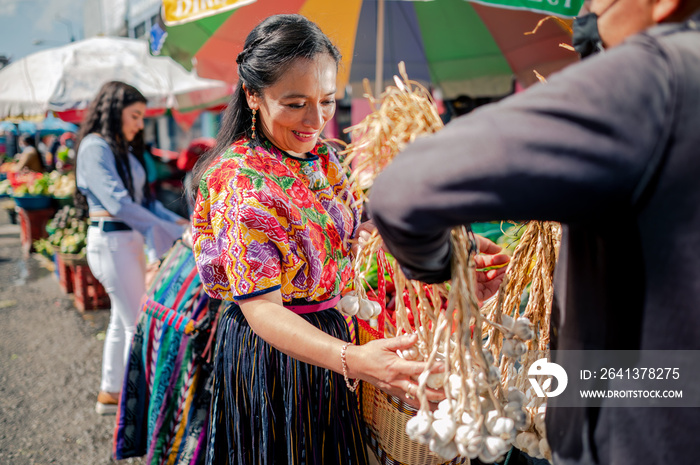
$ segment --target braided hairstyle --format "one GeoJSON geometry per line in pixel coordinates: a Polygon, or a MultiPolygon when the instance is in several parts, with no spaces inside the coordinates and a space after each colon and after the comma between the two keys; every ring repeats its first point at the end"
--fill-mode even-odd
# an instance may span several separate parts
{"type": "MultiPolygon", "coordinates": [[[[80,127],[74,152],[79,155],[79,146],[85,136],[92,133],[99,134],[108,144],[114,156],[118,175],[127,189],[132,199],[135,199],[133,182],[129,158],[129,150],[134,155],[145,170],[143,132],[139,132],[131,142],[127,141],[122,131],[122,113],[125,108],[135,103],[147,103],[147,99],[133,86],[119,81],[112,81],[104,84],[90,105],[87,113],[80,127]]],[[[85,197],[76,188],[76,206],[81,207],[87,213],[87,205],[85,197]]],[[[145,183],[143,195],[149,204],[154,199],[147,182],[145,183]]],[[[81,158],[76,154],[76,168],[81,158]]]]}
{"type": "MultiPolygon", "coordinates": [[[[294,14],[284,14],[267,17],[250,32],[245,41],[243,50],[236,59],[239,79],[233,95],[222,117],[222,122],[215,147],[199,158],[193,169],[192,183],[187,186],[188,195],[194,200],[201,180],[212,161],[235,141],[243,136],[251,137],[252,112],[248,105],[243,85],[252,93],[262,94],[265,88],[273,85],[283,76],[294,61],[300,58],[312,59],[319,54],[327,54],[333,58],[337,67],[341,57],[339,51],[317,25],[303,16],[294,14]]],[[[250,142],[259,144],[263,134],[259,131],[260,136],[250,142]]]]}

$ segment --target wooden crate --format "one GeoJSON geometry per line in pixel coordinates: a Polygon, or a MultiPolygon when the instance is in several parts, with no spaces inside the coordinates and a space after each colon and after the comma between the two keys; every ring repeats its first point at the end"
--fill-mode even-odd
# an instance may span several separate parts
{"type": "Polygon", "coordinates": [[[56,274],[61,288],[64,293],[69,294],[73,293],[73,274],[72,267],[62,259],[61,254],[54,254],[54,262],[56,269],[56,274]]]}
{"type": "Polygon", "coordinates": [[[19,217],[20,227],[20,235],[22,250],[26,259],[33,250],[33,242],[36,240],[49,237],[46,228],[48,221],[55,215],[55,209],[51,208],[36,210],[26,210],[20,207],[16,207],[16,211],[19,217]]]}
{"type": "Polygon", "coordinates": [[[71,266],[73,281],[74,302],[77,309],[82,312],[99,309],[108,309],[112,306],[110,300],[104,288],[90,271],[89,266],[86,264],[75,264],[71,266]]]}

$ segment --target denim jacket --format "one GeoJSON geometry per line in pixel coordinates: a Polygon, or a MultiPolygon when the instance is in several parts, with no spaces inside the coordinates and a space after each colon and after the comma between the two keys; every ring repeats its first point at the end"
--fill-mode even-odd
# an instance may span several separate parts
{"type": "Polygon", "coordinates": [[[184,227],[176,223],[181,217],[167,209],[156,199],[148,207],[143,196],[143,187],[146,180],[146,172],[133,154],[129,154],[135,198],[133,200],[118,174],[113,153],[107,142],[98,135],[90,134],[83,139],[79,148],[79,161],[76,174],[77,187],[87,198],[90,213],[107,212],[113,217],[123,222],[143,235],[149,251],[149,258],[162,256],[183,233],[184,227]]]}

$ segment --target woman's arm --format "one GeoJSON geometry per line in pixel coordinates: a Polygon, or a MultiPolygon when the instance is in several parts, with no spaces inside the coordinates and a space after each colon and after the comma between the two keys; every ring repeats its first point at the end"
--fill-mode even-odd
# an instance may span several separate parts
{"type": "MultiPolygon", "coordinates": [[[[330,335],[315,327],[293,312],[283,307],[281,292],[277,290],[263,295],[239,301],[240,308],[254,332],[276,349],[303,362],[322,367],[343,374],[343,368],[340,353],[345,342],[330,335]]],[[[416,343],[416,335],[371,341],[365,345],[349,345],[346,352],[348,377],[364,380],[391,394],[401,398],[415,406],[419,405],[417,400],[406,398],[405,393],[415,396],[417,387],[416,378],[424,371],[425,363],[405,360],[397,355],[395,351],[406,349],[416,343]]],[[[429,400],[436,402],[445,398],[441,391],[426,389],[429,400]]]]}

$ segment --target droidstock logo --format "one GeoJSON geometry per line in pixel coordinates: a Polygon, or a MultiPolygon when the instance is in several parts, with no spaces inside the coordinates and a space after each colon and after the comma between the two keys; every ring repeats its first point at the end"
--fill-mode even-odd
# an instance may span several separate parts
{"type": "Polygon", "coordinates": [[[559,364],[548,362],[546,358],[541,358],[531,365],[528,371],[529,380],[534,390],[538,397],[555,397],[561,394],[565,389],[568,383],[568,377],[566,372],[559,364]],[[545,392],[551,385],[552,378],[546,378],[541,387],[535,376],[550,376],[557,379],[557,388],[551,392],[545,392]]]}

